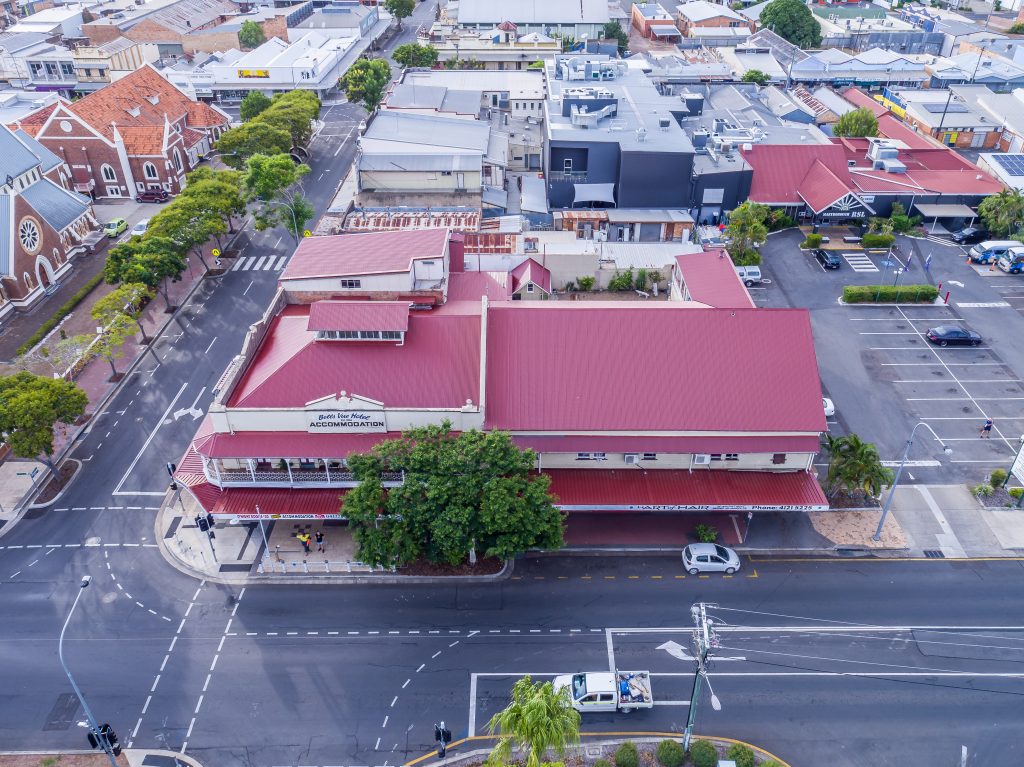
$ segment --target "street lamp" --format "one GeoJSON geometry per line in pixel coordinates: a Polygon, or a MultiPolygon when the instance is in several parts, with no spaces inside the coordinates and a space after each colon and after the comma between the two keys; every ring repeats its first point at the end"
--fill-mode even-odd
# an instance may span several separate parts
{"type": "Polygon", "coordinates": [[[287,208],[291,214],[293,221],[293,235],[295,239],[297,246],[299,242],[299,232],[297,224],[297,220],[294,209],[291,205],[283,202],[271,200],[264,200],[264,204],[281,206],[287,208]]]}
{"type": "Polygon", "coordinates": [[[952,448],[943,443],[934,430],[926,422],[918,422],[914,427],[907,441],[904,453],[896,473],[883,509],[881,518],[872,540],[876,542],[880,540],[882,531],[899,481],[912,446],[917,429],[923,426],[928,429],[939,443],[947,455],[953,453],[952,448]]]}
{"type": "Polygon", "coordinates": [[[118,743],[108,724],[100,727],[87,704],[66,663],[63,654],[63,643],[66,630],[83,592],[88,586],[91,580],[91,576],[84,576],[81,581],[79,591],[75,598],[62,628],[59,639],[58,648],[59,659],[77,698],[82,707],[85,714],[90,733],[90,741],[101,747],[107,755],[113,767],[119,767],[115,757],[114,744],[118,743]]]}
{"type": "MultiPolygon", "coordinates": [[[[944,123],[953,94],[952,87],[952,83],[948,86],[949,92],[941,117],[937,127],[939,135],[941,138],[944,123]]],[[[978,59],[968,84],[973,85],[976,76],[987,48],[984,44],[979,49],[978,59]]],[[[995,39],[984,41],[990,45],[995,43],[995,39]]]]}

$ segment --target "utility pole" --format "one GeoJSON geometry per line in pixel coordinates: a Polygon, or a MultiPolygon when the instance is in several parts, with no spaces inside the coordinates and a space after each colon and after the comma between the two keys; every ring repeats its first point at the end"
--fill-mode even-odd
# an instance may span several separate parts
{"type": "MultiPolygon", "coordinates": [[[[695,626],[692,636],[694,647],[694,656],[697,666],[694,679],[683,745],[685,751],[689,751],[696,714],[702,688],[702,682],[706,681],[708,657],[708,653],[717,640],[713,628],[713,621],[707,617],[707,608],[715,606],[704,603],[698,603],[691,606],[691,614],[695,626]]],[[[712,708],[717,711],[721,709],[721,705],[716,695],[712,691],[711,698],[712,708]]]]}

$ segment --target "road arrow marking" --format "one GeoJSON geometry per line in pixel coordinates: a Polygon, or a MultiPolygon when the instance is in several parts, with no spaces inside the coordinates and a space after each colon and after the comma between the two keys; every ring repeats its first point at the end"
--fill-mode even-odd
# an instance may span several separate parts
{"type": "Polygon", "coordinates": [[[203,416],[204,412],[196,407],[199,400],[207,390],[204,386],[190,407],[177,410],[172,414],[175,421],[186,415],[191,415],[193,420],[197,420],[203,416]]]}
{"type": "MultiPolygon", "coordinates": [[[[670,640],[655,648],[668,652],[671,656],[683,661],[695,661],[696,658],[688,654],[683,646],[674,641],[670,640]]],[[[712,655],[710,659],[716,661],[746,661],[746,656],[723,657],[712,655]]]]}

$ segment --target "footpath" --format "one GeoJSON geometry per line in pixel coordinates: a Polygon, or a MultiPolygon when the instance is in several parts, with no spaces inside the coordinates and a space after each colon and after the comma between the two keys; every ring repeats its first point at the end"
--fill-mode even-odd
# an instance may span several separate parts
{"type": "MultiPolygon", "coordinates": [[[[0,767],[109,767],[109,759],[103,751],[75,750],[68,751],[38,751],[0,752],[0,767]]],[[[201,763],[190,756],[172,751],[153,749],[124,749],[116,759],[119,767],[204,767],[201,763]]]]}

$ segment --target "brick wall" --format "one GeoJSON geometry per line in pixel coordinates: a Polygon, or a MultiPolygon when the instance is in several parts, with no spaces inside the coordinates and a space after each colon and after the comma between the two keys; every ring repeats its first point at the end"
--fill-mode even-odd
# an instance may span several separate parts
{"type": "Polygon", "coordinates": [[[183,36],[182,41],[183,49],[186,53],[226,51],[233,48],[240,48],[236,31],[227,30],[220,32],[210,32],[183,36]]]}
{"type": "MultiPolygon", "coordinates": [[[[12,299],[21,299],[37,286],[36,267],[38,258],[42,256],[50,266],[54,274],[66,260],[62,248],[58,234],[18,195],[14,200],[14,231],[12,280],[4,282],[12,299]],[[31,252],[26,251],[21,244],[18,235],[19,226],[29,216],[36,224],[40,234],[39,247],[31,252]],[[27,285],[24,276],[25,272],[30,276],[27,285]],[[53,250],[58,250],[58,255],[54,257],[53,250]]],[[[41,266],[40,273],[46,282],[46,274],[41,266]]]]}
{"type": "Polygon", "coordinates": [[[83,24],[81,28],[84,36],[88,37],[92,45],[101,45],[112,41],[118,37],[122,36],[120,29],[115,25],[107,23],[102,23],[96,22],[83,24]]]}
{"type": "Polygon", "coordinates": [[[124,36],[137,42],[160,43],[183,43],[185,36],[164,27],[151,20],[146,19],[124,32],[124,36]]]}

